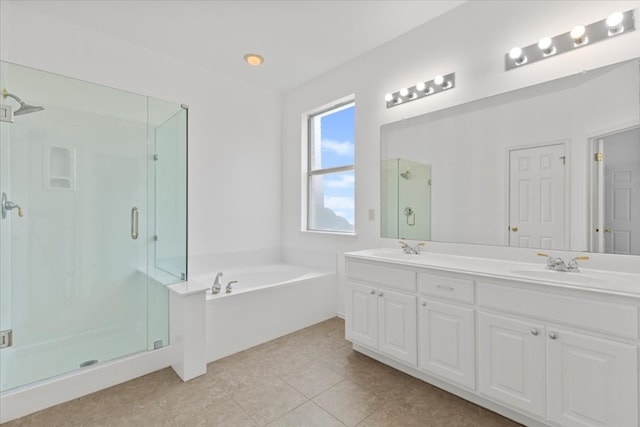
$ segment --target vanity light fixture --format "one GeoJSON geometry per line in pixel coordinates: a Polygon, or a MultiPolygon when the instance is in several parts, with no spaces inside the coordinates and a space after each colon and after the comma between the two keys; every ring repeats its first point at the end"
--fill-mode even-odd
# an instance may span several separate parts
{"type": "Polygon", "coordinates": [[[511,60],[513,60],[516,65],[521,65],[525,63],[526,61],[526,57],[523,53],[522,49],[519,47],[515,47],[510,50],[508,55],[511,60]]]}
{"type": "Polygon", "coordinates": [[[423,92],[428,91],[428,88],[425,82],[418,82],[415,86],[416,90],[419,92],[423,92]]]}
{"type": "Polygon", "coordinates": [[[553,44],[552,39],[549,37],[544,37],[538,41],[538,47],[542,52],[542,53],[545,57],[551,55],[555,54],[555,48],[553,44]]]}
{"type": "Polygon", "coordinates": [[[570,37],[572,38],[575,47],[588,43],[588,39],[586,36],[586,29],[583,25],[578,25],[573,28],[570,33],[570,37]]]}
{"type": "Polygon", "coordinates": [[[624,12],[614,12],[607,18],[585,26],[577,25],[571,31],[552,37],[544,37],[535,44],[522,47],[515,47],[505,54],[505,69],[509,70],[544,59],[605,40],[618,35],[635,31],[634,9],[624,12]]]}
{"type": "Polygon", "coordinates": [[[614,12],[606,19],[606,24],[609,29],[608,34],[610,36],[617,34],[624,31],[623,21],[625,16],[620,12],[614,12]]]}
{"type": "Polygon", "coordinates": [[[585,44],[588,42],[588,38],[586,36],[586,29],[583,25],[578,25],[573,28],[570,33],[570,36],[573,41],[575,47],[585,44]]]}
{"type": "Polygon", "coordinates": [[[415,86],[403,88],[396,92],[386,94],[384,98],[386,103],[387,108],[418,99],[453,88],[455,85],[455,73],[451,73],[446,75],[441,75],[435,76],[433,80],[417,82],[415,86]]]}

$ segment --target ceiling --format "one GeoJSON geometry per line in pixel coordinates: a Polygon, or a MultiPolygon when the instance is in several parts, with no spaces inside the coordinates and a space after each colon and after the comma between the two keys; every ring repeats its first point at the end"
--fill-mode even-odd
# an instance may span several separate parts
{"type": "Polygon", "coordinates": [[[278,1],[160,0],[44,0],[15,0],[20,6],[125,41],[200,67],[278,92],[289,90],[359,56],[461,4],[464,1],[374,0],[282,0],[278,1]],[[261,67],[251,67],[243,61],[243,55],[249,52],[259,53],[266,58],[261,67]]]}

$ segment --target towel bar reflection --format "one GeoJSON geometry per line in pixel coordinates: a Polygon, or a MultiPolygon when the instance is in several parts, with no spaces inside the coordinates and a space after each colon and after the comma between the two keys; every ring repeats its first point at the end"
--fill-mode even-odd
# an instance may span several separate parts
{"type": "Polygon", "coordinates": [[[415,226],[415,213],[411,207],[406,207],[404,210],[404,214],[406,217],[406,221],[408,226],[415,226]]]}

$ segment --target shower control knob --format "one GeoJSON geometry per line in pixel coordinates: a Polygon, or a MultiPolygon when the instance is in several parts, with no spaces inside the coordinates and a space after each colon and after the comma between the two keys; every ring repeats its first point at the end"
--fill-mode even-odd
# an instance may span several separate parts
{"type": "Polygon", "coordinates": [[[372,289],[370,292],[371,295],[373,295],[377,292],[376,291],[372,289]]]}
{"type": "Polygon", "coordinates": [[[423,303],[422,301],[422,306],[425,307],[427,306],[427,302],[425,300],[423,303]]]}
{"type": "Polygon", "coordinates": [[[557,338],[557,334],[555,332],[551,332],[550,334],[549,332],[549,338],[553,340],[556,340],[557,338]]]}
{"type": "Polygon", "coordinates": [[[531,332],[532,335],[537,336],[539,335],[539,330],[537,329],[532,329],[531,332]]]}
{"type": "Polygon", "coordinates": [[[382,297],[383,296],[383,292],[381,291],[379,291],[378,294],[378,296],[382,297]]]}

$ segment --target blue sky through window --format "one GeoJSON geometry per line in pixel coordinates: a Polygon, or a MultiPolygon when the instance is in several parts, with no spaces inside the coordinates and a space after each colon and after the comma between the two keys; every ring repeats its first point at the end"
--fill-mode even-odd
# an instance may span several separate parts
{"type": "Polygon", "coordinates": [[[323,169],[354,164],[354,127],[355,107],[352,106],[325,116],[321,117],[321,168],[323,169]]]}
{"type": "MultiPolygon", "coordinates": [[[[328,115],[321,117],[321,169],[330,168],[354,164],[355,106],[349,107],[328,115]]],[[[324,194],[324,206],[332,210],[335,214],[344,218],[353,226],[354,222],[354,171],[345,171],[337,173],[325,175],[323,180],[324,194]]]]}

